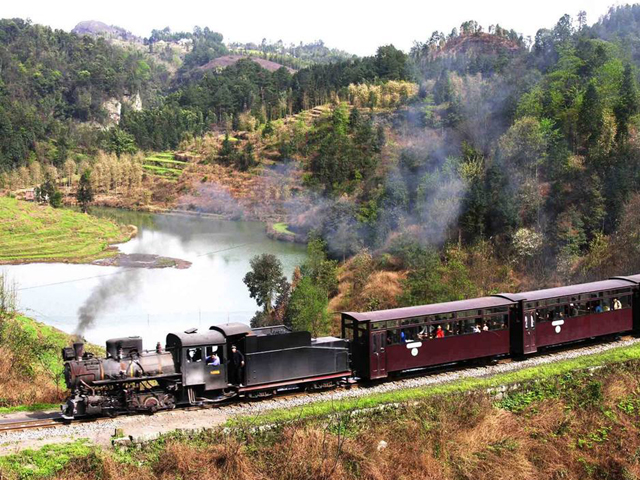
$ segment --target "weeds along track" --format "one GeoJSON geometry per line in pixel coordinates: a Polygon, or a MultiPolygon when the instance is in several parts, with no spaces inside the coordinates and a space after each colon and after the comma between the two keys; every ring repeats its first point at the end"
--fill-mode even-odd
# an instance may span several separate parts
{"type": "Polygon", "coordinates": [[[118,428],[125,419],[146,416],[145,423],[162,425],[167,416],[178,415],[187,417],[193,413],[200,412],[205,414],[208,410],[219,413],[227,417],[249,415],[259,415],[274,410],[300,407],[318,402],[343,400],[419,387],[428,387],[465,379],[487,377],[523,369],[599,353],[616,348],[629,346],[638,343],[640,339],[629,336],[625,336],[616,341],[604,341],[570,344],[561,349],[557,347],[520,360],[504,358],[490,364],[452,364],[429,369],[408,372],[399,377],[385,381],[370,382],[365,384],[351,384],[344,388],[336,388],[314,391],[296,390],[292,389],[264,399],[247,399],[234,397],[223,402],[199,406],[191,406],[169,411],[160,411],[152,415],[128,414],[113,418],[106,417],[77,419],[70,422],[57,418],[36,419],[24,418],[0,421],[0,442],[24,441],[58,435],[80,437],[86,433],[87,429],[94,431],[102,429],[113,431],[114,427],[118,428]]]}

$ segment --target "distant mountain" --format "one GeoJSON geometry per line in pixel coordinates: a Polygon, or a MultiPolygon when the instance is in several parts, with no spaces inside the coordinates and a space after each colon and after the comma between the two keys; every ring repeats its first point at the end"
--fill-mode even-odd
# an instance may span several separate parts
{"type": "MultiPolygon", "coordinates": [[[[273,72],[283,67],[283,65],[278,63],[260,58],[240,55],[226,55],[214,59],[199,67],[200,70],[222,69],[235,64],[242,59],[248,59],[259,65],[263,68],[271,72],[273,72]]],[[[297,71],[289,67],[285,67],[292,74],[297,71]]]]}
{"type": "Polygon", "coordinates": [[[78,23],[71,32],[80,35],[89,35],[95,37],[103,37],[109,39],[120,39],[126,41],[136,41],[140,42],[143,40],[130,32],[118,26],[110,26],[102,22],[94,20],[90,20],[88,21],[83,21],[78,23]]]}

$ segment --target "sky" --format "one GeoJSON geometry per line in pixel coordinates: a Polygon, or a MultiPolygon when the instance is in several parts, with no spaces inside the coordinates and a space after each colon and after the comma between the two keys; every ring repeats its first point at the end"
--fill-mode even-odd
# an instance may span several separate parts
{"type": "Polygon", "coordinates": [[[551,28],[563,14],[567,13],[575,18],[580,10],[585,10],[588,24],[596,22],[611,6],[626,3],[607,0],[540,0],[533,2],[477,0],[420,1],[400,0],[389,1],[367,0],[318,0],[311,2],[300,0],[258,0],[230,1],[122,0],[97,1],[87,0],[0,0],[0,18],[30,18],[33,22],[69,31],[79,22],[85,20],[97,20],[122,27],[141,37],[149,36],[152,29],[161,29],[168,26],[174,31],[191,31],[194,26],[208,27],[223,34],[226,41],[259,42],[264,38],[273,41],[282,40],[286,43],[310,42],[321,38],[326,45],[360,55],[373,55],[378,46],[389,44],[408,51],[415,41],[426,41],[434,30],[449,32],[466,20],[475,20],[486,29],[494,23],[533,38],[538,28],[551,28]]]}

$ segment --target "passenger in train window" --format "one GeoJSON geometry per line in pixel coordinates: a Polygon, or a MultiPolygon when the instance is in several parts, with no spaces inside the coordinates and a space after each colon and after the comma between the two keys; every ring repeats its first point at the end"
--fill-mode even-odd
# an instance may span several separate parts
{"type": "Polygon", "coordinates": [[[622,304],[618,298],[614,298],[613,301],[613,308],[614,310],[618,310],[622,309],[622,304]]]}
{"type": "Polygon", "coordinates": [[[387,345],[391,345],[397,343],[395,340],[394,330],[387,330],[387,345]]]}
{"type": "Polygon", "coordinates": [[[482,331],[485,332],[489,331],[489,325],[485,322],[482,327],[482,331]]]}
{"type": "Polygon", "coordinates": [[[603,311],[603,309],[600,303],[600,301],[596,301],[598,302],[594,302],[595,304],[594,312],[597,313],[602,313],[603,311]]]}
{"type": "Polygon", "coordinates": [[[422,326],[422,327],[418,333],[418,338],[421,339],[425,339],[429,338],[429,326],[427,325],[422,326]]]}
{"type": "Polygon", "coordinates": [[[436,338],[444,338],[445,334],[444,330],[443,330],[441,325],[438,325],[436,331],[436,338]]]}
{"type": "Polygon", "coordinates": [[[606,312],[611,310],[609,304],[605,302],[604,306],[603,307],[603,311],[605,311],[606,312]]]}
{"type": "Polygon", "coordinates": [[[574,303],[571,303],[570,306],[570,316],[573,317],[579,316],[579,311],[577,307],[574,303]]]}

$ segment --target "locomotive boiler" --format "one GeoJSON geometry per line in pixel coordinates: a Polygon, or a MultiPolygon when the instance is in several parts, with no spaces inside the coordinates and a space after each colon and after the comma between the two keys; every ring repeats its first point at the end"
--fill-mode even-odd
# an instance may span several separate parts
{"type": "Polygon", "coordinates": [[[64,348],[62,353],[65,361],[64,372],[67,387],[72,393],[62,408],[62,417],[71,418],[78,416],[104,414],[110,415],[125,411],[146,411],[151,412],[162,409],[169,409],[175,407],[175,398],[172,392],[175,388],[175,381],[178,377],[171,353],[165,352],[158,348],[154,351],[143,351],[141,337],[128,337],[108,340],[106,344],[106,358],[98,358],[85,351],[83,343],[75,343],[73,347],[64,348]]]}

